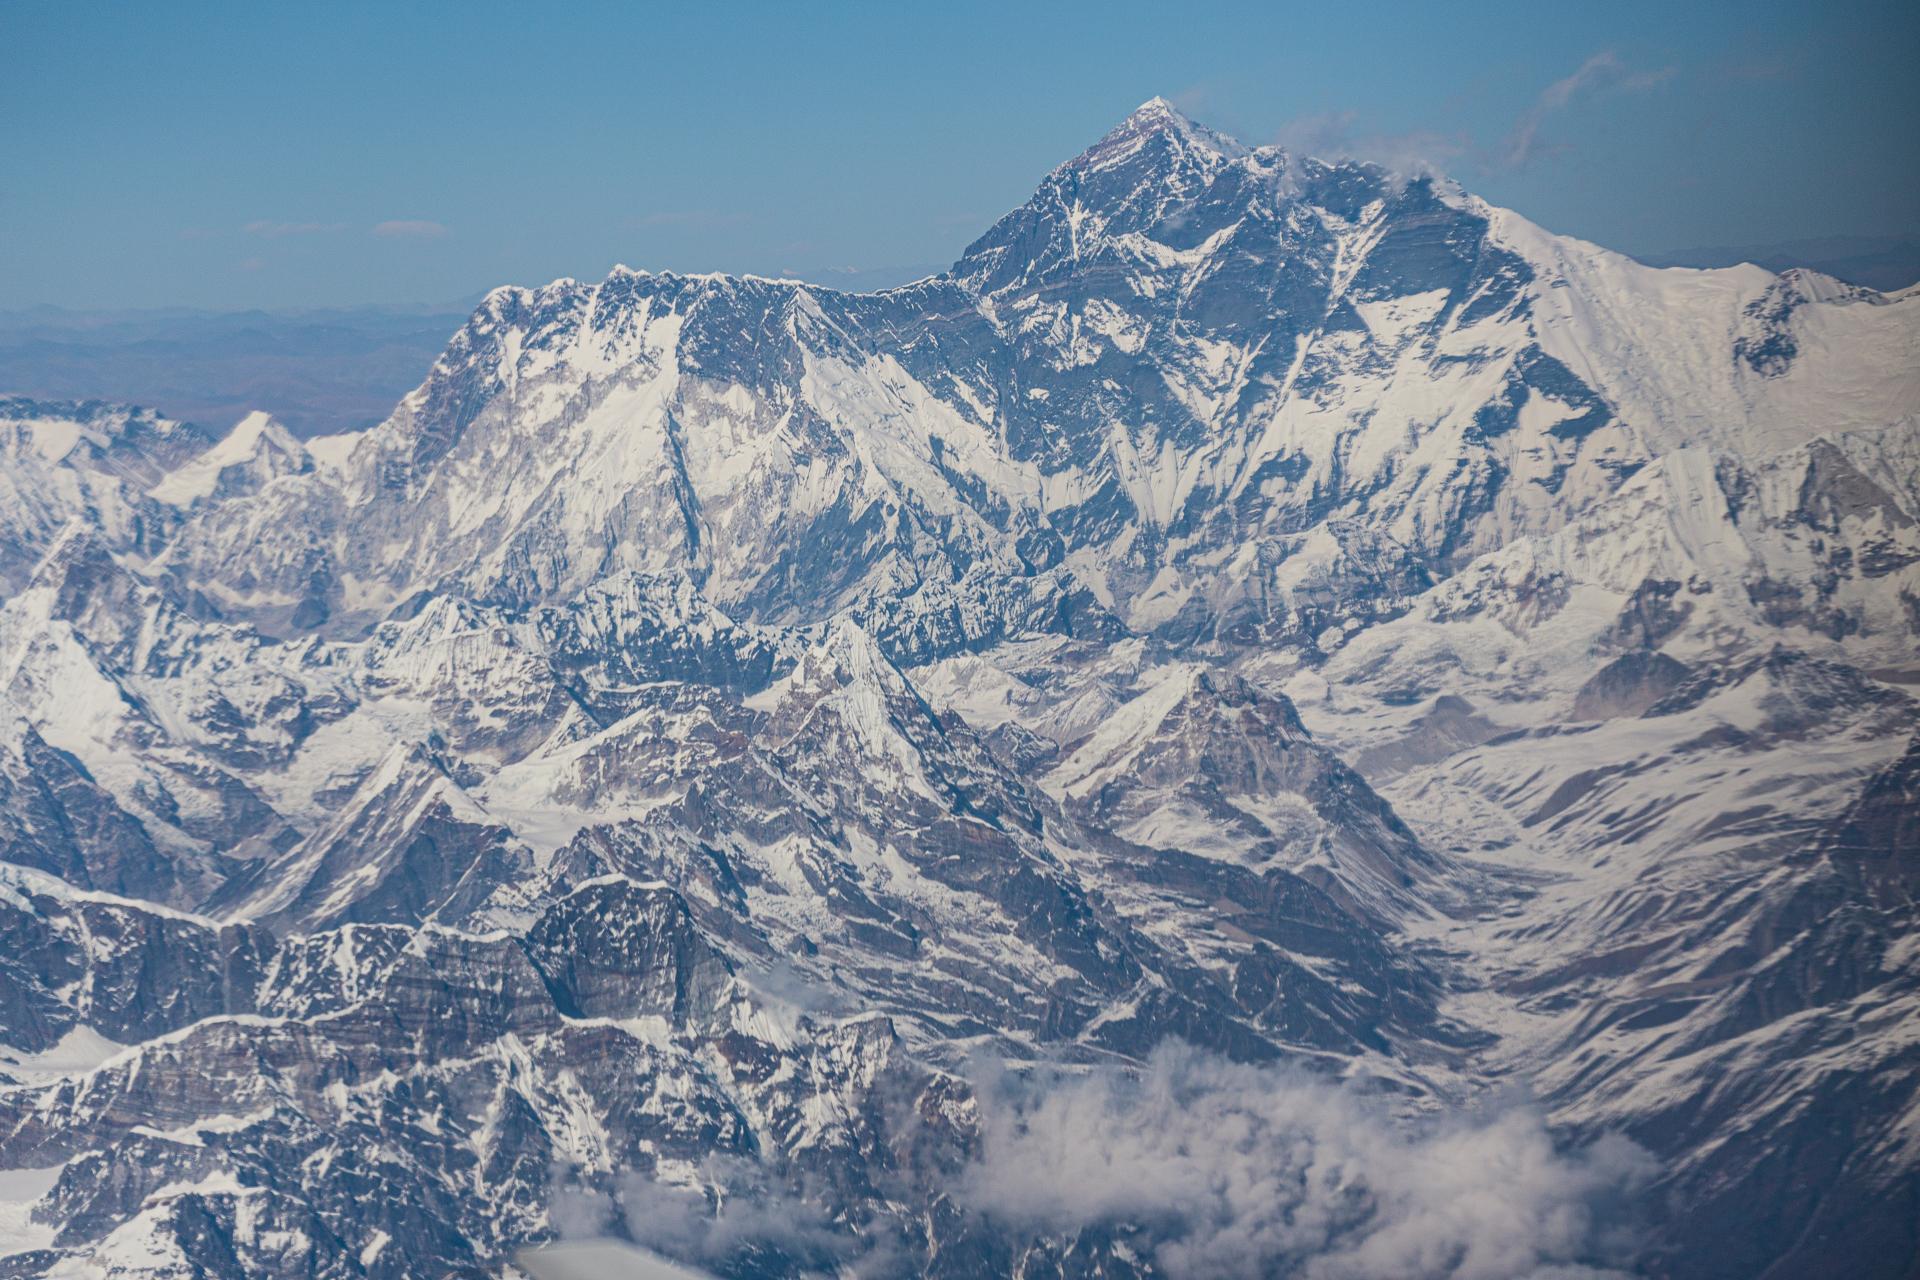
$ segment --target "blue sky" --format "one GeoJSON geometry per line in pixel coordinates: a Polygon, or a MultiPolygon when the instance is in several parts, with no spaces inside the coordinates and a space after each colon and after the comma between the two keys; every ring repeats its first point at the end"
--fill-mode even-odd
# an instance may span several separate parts
{"type": "Polygon", "coordinates": [[[1198,119],[1246,139],[1437,164],[1477,191],[1550,227],[1633,252],[1920,229],[1920,5],[1898,3],[1264,4],[357,5],[0,3],[0,305],[272,307],[452,301],[497,283],[600,276],[610,265],[809,274],[941,264],[1145,97],[1163,93],[1198,119]]]}

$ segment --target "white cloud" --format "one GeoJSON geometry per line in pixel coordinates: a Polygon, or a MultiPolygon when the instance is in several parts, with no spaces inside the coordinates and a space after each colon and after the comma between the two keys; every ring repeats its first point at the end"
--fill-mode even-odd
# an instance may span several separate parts
{"type": "Polygon", "coordinates": [[[710,1160],[703,1172],[730,1193],[712,1202],[699,1191],[661,1184],[639,1177],[627,1179],[620,1188],[619,1207],[637,1241],[666,1255],[698,1264],[723,1265],[740,1250],[775,1248],[827,1268],[856,1244],[834,1230],[823,1209],[810,1197],[760,1177],[761,1171],[744,1161],[710,1160]]]}
{"type": "Polygon", "coordinates": [[[1542,152],[1541,128],[1548,116],[1565,108],[1579,96],[1609,88],[1642,91],[1670,79],[1676,72],[1671,67],[1639,72],[1630,71],[1613,51],[1604,50],[1591,56],[1574,72],[1547,86],[1515,127],[1506,144],[1504,159],[1513,168],[1522,168],[1542,152]]]}
{"type": "Polygon", "coordinates": [[[1353,159],[1380,165],[1393,173],[1409,177],[1440,174],[1454,160],[1466,152],[1466,139],[1433,131],[1413,131],[1402,133],[1383,133],[1363,128],[1358,112],[1345,111],[1298,118],[1281,127],[1276,137],[1278,144],[1295,155],[1330,160],[1353,159]]]}
{"type": "Polygon", "coordinates": [[[724,1269],[744,1254],[772,1249],[830,1273],[849,1258],[872,1259],[885,1254],[886,1242],[873,1238],[859,1239],[836,1227],[826,1212],[821,1192],[775,1179],[770,1168],[745,1157],[712,1156],[699,1165],[700,1186],[668,1184],[636,1172],[612,1178],[609,1192],[581,1186],[555,1186],[549,1212],[557,1238],[577,1244],[629,1237],[631,1242],[681,1264],[724,1269]]]}
{"type": "Polygon", "coordinates": [[[1097,1225],[1138,1227],[1167,1275],[1187,1280],[1278,1273],[1328,1280],[1420,1275],[1464,1280],[1609,1274],[1594,1267],[1615,1251],[1597,1210],[1647,1174],[1647,1158],[1624,1140],[1609,1140],[1570,1154],[1558,1149],[1537,1113],[1522,1108],[1411,1133],[1355,1093],[1278,1068],[1234,1065],[1180,1046],[1160,1050],[1137,1078],[1113,1070],[1056,1079],[1044,1087],[1003,1082],[982,1096],[983,1154],[962,1189],[962,1199],[998,1222],[1045,1232],[1097,1225]]]}

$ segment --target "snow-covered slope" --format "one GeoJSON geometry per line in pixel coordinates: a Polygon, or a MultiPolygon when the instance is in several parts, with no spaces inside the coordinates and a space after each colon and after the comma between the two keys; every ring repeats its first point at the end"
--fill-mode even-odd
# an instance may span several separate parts
{"type": "Polygon", "coordinates": [[[93,402],[83,404],[39,402],[16,398],[0,398],[0,586],[17,591],[59,531],[73,520],[122,549],[137,552],[157,546],[173,523],[166,509],[146,495],[147,488],[208,446],[210,439],[196,428],[161,418],[151,412],[93,402]]]}

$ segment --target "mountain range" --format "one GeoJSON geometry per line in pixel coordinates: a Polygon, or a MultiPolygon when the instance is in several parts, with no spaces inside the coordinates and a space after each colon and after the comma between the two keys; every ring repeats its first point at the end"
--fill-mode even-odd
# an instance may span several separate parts
{"type": "Polygon", "coordinates": [[[938,276],[871,294],[754,277],[635,272],[491,291],[379,426],[307,439],[259,412],[224,433],[110,402],[0,401],[0,1111],[0,1277],[545,1275],[542,1245],[616,1242],[712,1275],[1906,1276],[1920,1260],[1920,290],[1883,293],[1804,270],[1658,268],[1546,231],[1443,180],[1239,144],[1154,99],[1052,175],[938,276]]]}

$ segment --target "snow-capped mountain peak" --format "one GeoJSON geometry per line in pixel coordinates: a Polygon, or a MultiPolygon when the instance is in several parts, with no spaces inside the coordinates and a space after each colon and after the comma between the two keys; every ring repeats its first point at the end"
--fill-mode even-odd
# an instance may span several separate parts
{"type": "Polygon", "coordinates": [[[1208,156],[1223,160],[1248,155],[1250,150],[1236,140],[1193,121],[1166,99],[1156,96],[1142,104],[1086,151],[1065,165],[1064,169],[1096,171],[1120,165],[1139,155],[1146,146],[1160,139],[1177,153],[1208,156]]]}

